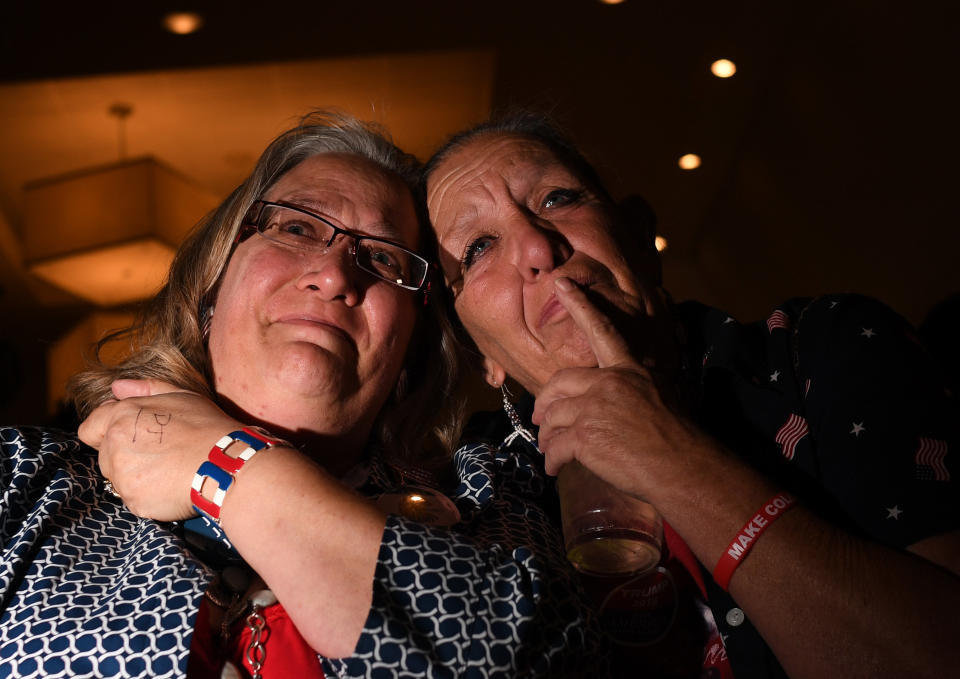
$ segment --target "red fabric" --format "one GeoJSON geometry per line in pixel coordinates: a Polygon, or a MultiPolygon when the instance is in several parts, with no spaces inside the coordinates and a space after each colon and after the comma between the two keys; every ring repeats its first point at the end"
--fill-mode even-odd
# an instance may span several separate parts
{"type": "MultiPolygon", "coordinates": [[[[263,614],[266,621],[266,628],[263,640],[265,655],[261,672],[263,679],[285,679],[292,677],[311,679],[324,679],[325,676],[316,652],[305,641],[289,617],[282,605],[278,603],[264,609],[263,614]]],[[[188,663],[187,674],[188,679],[207,679],[220,676],[224,664],[227,659],[243,671],[244,676],[251,675],[251,666],[244,660],[245,651],[251,640],[251,632],[243,618],[234,624],[227,649],[222,649],[210,626],[210,603],[204,599],[198,612],[188,663]]]]}
{"type": "Polygon", "coordinates": [[[207,679],[213,677],[219,677],[223,665],[223,661],[219,654],[219,650],[214,642],[214,638],[210,625],[210,604],[204,596],[201,602],[196,619],[188,658],[187,675],[188,679],[207,679]]]}
{"type": "MultiPolygon", "coordinates": [[[[666,552],[663,556],[663,561],[668,567],[672,564],[679,564],[699,590],[700,596],[697,603],[702,609],[704,617],[710,622],[708,636],[704,648],[701,676],[713,679],[735,679],[732,668],[720,634],[708,605],[705,582],[698,562],[689,547],[665,520],[663,524],[666,552]]],[[[683,579],[677,578],[680,587],[683,579]]]]}
{"type": "MultiPolygon", "coordinates": [[[[665,520],[663,526],[664,539],[667,549],[667,553],[682,564],[685,569],[697,585],[705,601],[707,597],[706,588],[698,562],[689,547],[665,520]]],[[[668,561],[665,557],[662,561],[668,561]]]]}

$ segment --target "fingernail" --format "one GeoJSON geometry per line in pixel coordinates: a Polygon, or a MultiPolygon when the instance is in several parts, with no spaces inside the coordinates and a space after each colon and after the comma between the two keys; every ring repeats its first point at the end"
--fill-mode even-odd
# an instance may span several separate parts
{"type": "Polygon", "coordinates": [[[569,292],[575,289],[575,284],[568,278],[564,277],[560,277],[555,280],[555,286],[562,291],[569,292]]]}

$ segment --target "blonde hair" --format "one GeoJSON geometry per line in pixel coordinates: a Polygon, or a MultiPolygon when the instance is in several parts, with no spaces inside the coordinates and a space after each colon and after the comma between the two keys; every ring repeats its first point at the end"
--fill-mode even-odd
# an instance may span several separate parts
{"type": "MultiPolygon", "coordinates": [[[[111,395],[111,382],[122,378],[162,380],[216,400],[204,328],[222,275],[228,263],[241,222],[254,201],[258,199],[288,171],[307,158],[326,153],[345,153],[361,156],[401,178],[414,194],[420,167],[415,158],[396,147],[382,128],[341,113],[317,110],[304,117],[297,126],[281,134],[265,149],[250,176],[194,228],[175,256],[165,285],[154,298],[148,301],[131,327],[112,333],[96,344],[95,367],[73,377],[67,389],[82,419],[111,395]],[[106,365],[98,358],[105,343],[128,341],[128,358],[115,365],[106,365]]],[[[447,454],[455,441],[459,416],[453,407],[436,416],[451,397],[457,374],[457,352],[452,330],[441,299],[442,282],[434,280],[397,384],[379,417],[373,445],[379,444],[387,457],[401,464],[423,461],[424,448],[435,454],[447,454]]],[[[421,251],[430,260],[436,260],[436,241],[417,200],[421,251]]]]}

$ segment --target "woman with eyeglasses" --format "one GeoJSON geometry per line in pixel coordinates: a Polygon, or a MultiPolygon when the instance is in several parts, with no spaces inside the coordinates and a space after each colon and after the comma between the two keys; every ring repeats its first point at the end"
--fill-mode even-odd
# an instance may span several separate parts
{"type": "Polygon", "coordinates": [[[637,606],[625,601],[622,588],[597,598],[598,616],[622,652],[619,676],[640,676],[645,665],[657,676],[748,677],[942,677],[957,672],[956,610],[960,600],[960,496],[957,492],[960,413],[942,375],[904,320],[876,301],[850,294],[789,301],[760,323],[742,324],[723,312],[695,303],[673,304],[661,286],[652,215],[633,202],[625,208],[612,200],[593,167],[550,122],[537,115],[517,115],[491,121],[457,135],[426,164],[425,196],[455,309],[489,384],[499,389],[509,375],[528,393],[523,401],[487,423],[488,436],[520,455],[540,456],[550,475],[578,462],[620,492],[653,504],[664,518],[664,566],[672,577],[629,584],[637,606]],[[670,587],[674,594],[658,602],[658,590],[670,587]]]}
{"type": "Polygon", "coordinates": [[[450,331],[430,286],[432,242],[413,200],[418,165],[370,127],[347,117],[317,113],[271,143],[246,181],[196,229],[176,255],[166,284],[132,329],[115,337],[131,342],[128,359],[80,374],[71,386],[83,420],[78,438],[33,428],[1,429],[3,460],[0,676],[183,676],[229,676],[229,665],[253,676],[580,676],[593,648],[584,613],[547,513],[530,498],[527,469],[491,452],[460,451],[453,466],[444,454],[451,417],[439,417],[456,375],[450,331]]]}

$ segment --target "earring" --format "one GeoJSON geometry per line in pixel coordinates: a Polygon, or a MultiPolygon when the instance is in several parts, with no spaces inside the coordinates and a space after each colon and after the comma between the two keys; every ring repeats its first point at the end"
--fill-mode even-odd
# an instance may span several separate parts
{"type": "Polygon", "coordinates": [[[542,453],[536,443],[536,439],[530,431],[525,427],[509,397],[511,395],[505,384],[501,384],[501,389],[503,400],[503,408],[509,419],[514,431],[503,443],[510,444],[518,436],[522,438],[533,446],[537,451],[542,453]]]}

